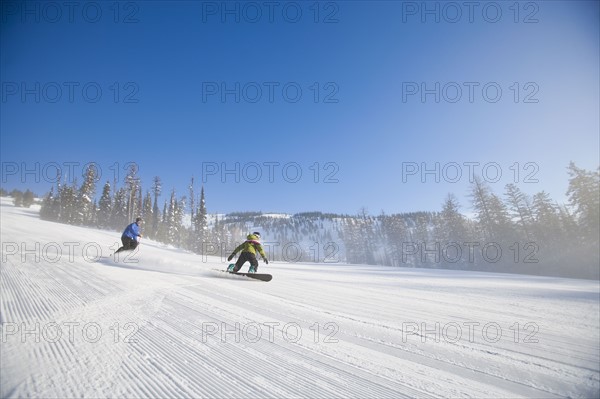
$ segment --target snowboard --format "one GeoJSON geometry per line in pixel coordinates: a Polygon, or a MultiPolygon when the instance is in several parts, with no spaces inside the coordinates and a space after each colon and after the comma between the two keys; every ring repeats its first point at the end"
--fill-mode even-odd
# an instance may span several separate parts
{"type": "Polygon", "coordinates": [[[272,276],[271,274],[253,273],[241,273],[227,272],[234,275],[236,275],[243,276],[267,282],[272,280],[272,276]]]}
{"type": "Polygon", "coordinates": [[[230,272],[226,270],[226,272],[235,275],[243,276],[263,281],[267,282],[272,280],[272,275],[270,274],[254,273],[250,273],[230,272]]]}

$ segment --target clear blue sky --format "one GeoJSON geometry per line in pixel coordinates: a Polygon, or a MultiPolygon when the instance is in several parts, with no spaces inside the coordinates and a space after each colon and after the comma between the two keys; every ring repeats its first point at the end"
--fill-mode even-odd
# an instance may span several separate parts
{"type": "Polygon", "coordinates": [[[503,193],[505,183],[515,182],[529,194],[544,190],[561,202],[567,187],[566,165],[572,160],[585,169],[595,169],[599,163],[599,2],[591,1],[500,2],[480,2],[470,9],[461,2],[226,2],[159,1],[115,2],[78,2],[74,4],[35,2],[2,2],[1,49],[1,128],[2,188],[31,188],[41,195],[49,189],[58,164],[66,177],[70,169],[80,176],[83,163],[96,162],[102,169],[102,183],[115,177],[114,165],[138,164],[144,189],[149,189],[154,175],[163,178],[163,200],[173,187],[183,196],[193,175],[198,189],[204,177],[209,212],[253,211],[276,212],[320,211],[352,214],[365,206],[371,214],[438,210],[449,191],[459,197],[468,214],[469,164],[479,176],[486,164],[487,178],[495,193],[503,193]],[[421,175],[422,165],[432,170],[439,163],[440,183],[433,174],[421,175]],[[222,167],[235,171],[221,176],[222,167]],[[457,165],[461,167],[462,177],[456,177],[457,165]]]}

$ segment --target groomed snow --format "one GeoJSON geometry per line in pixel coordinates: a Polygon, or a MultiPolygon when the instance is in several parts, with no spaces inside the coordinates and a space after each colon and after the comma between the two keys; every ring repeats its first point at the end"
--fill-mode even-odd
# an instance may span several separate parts
{"type": "Polygon", "coordinates": [[[119,239],[119,233],[57,224],[39,220],[37,209],[14,208],[6,198],[1,201],[0,319],[2,328],[0,359],[0,397],[72,398],[76,397],[337,398],[468,397],[486,398],[515,397],[600,397],[599,283],[595,281],[484,273],[363,266],[274,263],[260,266],[260,271],[274,274],[272,282],[264,283],[212,270],[226,268],[225,258],[197,256],[143,239],[139,252],[117,261],[109,256],[119,239]]]}

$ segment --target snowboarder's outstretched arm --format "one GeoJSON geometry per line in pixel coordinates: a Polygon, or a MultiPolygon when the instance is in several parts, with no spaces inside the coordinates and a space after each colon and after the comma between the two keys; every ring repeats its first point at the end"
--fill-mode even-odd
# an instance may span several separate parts
{"type": "Polygon", "coordinates": [[[231,254],[227,259],[229,261],[230,261],[234,258],[237,253],[237,252],[241,251],[244,247],[246,243],[243,243],[238,246],[238,248],[237,246],[231,254]]]}
{"type": "Polygon", "coordinates": [[[258,247],[258,251],[266,264],[268,264],[269,263],[267,257],[261,244],[258,244],[257,247],[258,247]]]}

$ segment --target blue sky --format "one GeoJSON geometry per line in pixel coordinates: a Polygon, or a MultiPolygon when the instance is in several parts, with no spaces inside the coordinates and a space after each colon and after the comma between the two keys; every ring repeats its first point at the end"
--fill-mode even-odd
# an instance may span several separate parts
{"type": "Polygon", "coordinates": [[[545,190],[562,203],[567,186],[566,167],[571,160],[581,167],[595,170],[599,162],[599,2],[587,1],[507,2],[474,2],[471,10],[461,2],[193,2],[140,1],[136,2],[75,2],[72,7],[60,2],[2,2],[1,56],[1,126],[2,188],[31,188],[40,194],[49,190],[58,164],[64,176],[81,174],[84,163],[94,162],[102,169],[102,181],[123,178],[123,166],[135,161],[145,190],[150,188],[153,176],[161,176],[165,200],[172,187],[185,196],[192,175],[199,189],[203,179],[209,212],[253,211],[276,212],[320,211],[353,214],[364,206],[371,214],[439,210],[448,192],[456,194],[468,214],[469,169],[486,179],[495,193],[504,193],[504,184],[513,182],[530,194],[545,190]]]}

